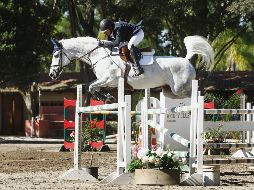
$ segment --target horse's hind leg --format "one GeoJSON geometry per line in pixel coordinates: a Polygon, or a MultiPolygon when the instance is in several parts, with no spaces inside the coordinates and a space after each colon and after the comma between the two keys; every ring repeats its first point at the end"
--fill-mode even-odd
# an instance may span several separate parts
{"type": "Polygon", "coordinates": [[[166,86],[162,86],[162,91],[164,96],[174,99],[179,99],[179,96],[175,95],[172,91],[170,86],[168,85],[164,85],[166,86]]]}

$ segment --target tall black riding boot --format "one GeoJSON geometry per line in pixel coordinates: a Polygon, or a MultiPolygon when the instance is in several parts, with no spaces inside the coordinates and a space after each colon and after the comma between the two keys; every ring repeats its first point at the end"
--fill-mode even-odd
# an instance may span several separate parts
{"type": "Polygon", "coordinates": [[[139,61],[140,57],[139,52],[138,52],[136,47],[133,44],[130,49],[130,54],[133,61],[132,64],[135,74],[134,76],[138,76],[144,73],[144,71],[142,67],[140,65],[139,61]]]}

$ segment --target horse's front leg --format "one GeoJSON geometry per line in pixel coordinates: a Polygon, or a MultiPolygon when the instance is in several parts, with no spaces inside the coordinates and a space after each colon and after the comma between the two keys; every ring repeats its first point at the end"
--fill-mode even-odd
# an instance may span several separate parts
{"type": "Polygon", "coordinates": [[[95,91],[99,91],[100,87],[105,86],[103,85],[107,84],[107,82],[109,79],[109,77],[104,77],[99,79],[98,79],[90,84],[89,87],[89,92],[92,93],[95,91]]]}
{"type": "Polygon", "coordinates": [[[99,79],[97,76],[98,79],[90,84],[89,87],[89,92],[93,93],[96,89],[97,92],[101,86],[102,87],[111,86],[111,88],[113,83],[113,87],[115,82],[116,84],[117,75],[118,77],[118,72],[122,73],[121,72],[121,70],[117,69],[108,69],[108,71],[107,69],[99,79]]]}

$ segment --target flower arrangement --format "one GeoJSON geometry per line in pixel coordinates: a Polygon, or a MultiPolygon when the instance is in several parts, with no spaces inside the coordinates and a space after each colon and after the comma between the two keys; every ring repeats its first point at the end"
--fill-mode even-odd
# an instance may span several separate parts
{"type": "Polygon", "coordinates": [[[128,171],[130,172],[134,172],[136,168],[137,169],[151,169],[155,168],[160,169],[179,169],[180,163],[179,164],[179,159],[177,155],[170,151],[164,151],[160,148],[158,148],[150,150],[146,148],[139,148],[135,145],[132,150],[132,160],[130,164],[128,166],[128,171]]]}
{"type": "Polygon", "coordinates": [[[85,122],[84,120],[84,125],[82,129],[82,150],[85,151],[94,151],[97,149],[93,149],[91,146],[91,142],[96,142],[100,140],[101,138],[101,129],[99,129],[96,125],[96,121],[90,122],[92,121],[87,120],[85,122]]]}

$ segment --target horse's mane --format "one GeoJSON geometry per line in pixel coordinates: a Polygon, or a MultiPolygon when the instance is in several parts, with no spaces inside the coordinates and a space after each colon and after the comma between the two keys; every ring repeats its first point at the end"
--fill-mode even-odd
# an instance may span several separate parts
{"type": "Polygon", "coordinates": [[[77,37],[73,38],[65,39],[60,40],[60,42],[69,41],[81,41],[92,42],[97,41],[97,39],[89,36],[84,36],[86,37],[77,37]]]}
{"type": "Polygon", "coordinates": [[[77,37],[75,38],[64,39],[60,40],[60,41],[66,49],[67,48],[77,48],[82,47],[82,49],[86,48],[88,46],[93,46],[98,45],[97,39],[92,37],[77,37]]]}

